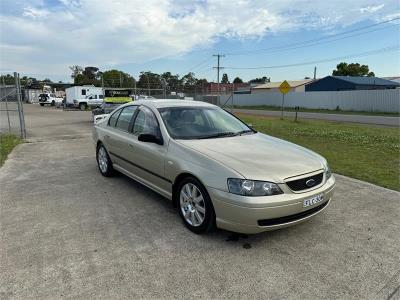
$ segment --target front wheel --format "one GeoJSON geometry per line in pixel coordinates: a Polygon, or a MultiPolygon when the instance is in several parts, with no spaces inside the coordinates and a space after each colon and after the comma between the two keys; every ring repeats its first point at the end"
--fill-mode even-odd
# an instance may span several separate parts
{"type": "Polygon", "coordinates": [[[111,160],[107,152],[107,151],[103,145],[99,145],[97,148],[96,158],[97,158],[98,167],[100,171],[103,176],[108,177],[112,176],[114,173],[114,171],[111,160]]]}
{"type": "Polygon", "coordinates": [[[40,106],[44,106],[44,103],[40,103],[40,106]]]}
{"type": "Polygon", "coordinates": [[[179,213],[186,227],[195,233],[199,234],[207,232],[214,228],[215,220],[215,214],[213,206],[209,196],[203,185],[196,179],[192,177],[188,177],[179,183],[177,198],[178,196],[178,201],[179,213]]]}
{"type": "Polygon", "coordinates": [[[51,102],[51,106],[55,106],[55,102],[54,100],[51,102]]]}
{"type": "Polygon", "coordinates": [[[88,106],[84,103],[81,103],[79,106],[79,107],[81,111],[85,111],[87,107],[88,106]]]}

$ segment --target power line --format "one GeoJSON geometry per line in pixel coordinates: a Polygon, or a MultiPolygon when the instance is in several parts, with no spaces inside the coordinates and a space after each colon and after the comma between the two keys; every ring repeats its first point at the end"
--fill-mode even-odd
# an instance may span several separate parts
{"type": "Polygon", "coordinates": [[[280,53],[284,51],[288,51],[303,48],[309,47],[317,45],[329,43],[341,40],[370,33],[394,27],[400,25],[400,23],[396,24],[395,24],[381,28],[379,28],[359,33],[342,37],[341,37],[334,39],[325,41],[312,43],[305,45],[290,47],[274,50],[269,51],[265,51],[261,53],[252,53],[255,55],[260,55],[266,53],[280,53]]]}
{"type": "MultiPolygon", "coordinates": [[[[392,19],[373,24],[342,32],[336,34],[328,35],[313,39],[303,41],[294,43],[287,44],[285,45],[259,49],[246,51],[242,52],[236,52],[226,53],[226,55],[232,56],[241,55],[245,55],[260,52],[265,52],[276,51],[284,49],[294,49],[308,46],[307,44],[313,43],[313,45],[318,44],[317,42],[333,38],[334,37],[360,31],[387,23],[395,21],[400,19],[400,16],[392,19]]],[[[356,36],[383,29],[399,25],[398,23],[393,25],[389,26],[383,28],[365,32],[363,32],[349,36],[350,37],[356,36]]],[[[348,37],[342,37],[341,39],[348,37]]]]}
{"type": "Polygon", "coordinates": [[[198,68],[203,66],[212,60],[214,58],[210,57],[212,58],[207,58],[207,59],[189,68],[187,72],[184,72],[184,74],[186,74],[190,72],[194,72],[194,70],[196,70],[198,68]]]}
{"type": "Polygon", "coordinates": [[[391,46],[385,47],[383,48],[370,51],[362,52],[345,56],[338,57],[318,60],[299,63],[282,65],[261,66],[249,67],[224,67],[227,69],[245,69],[249,70],[254,69],[271,69],[284,68],[301,66],[321,63],[339,60],[366,56],[388,52],[399,51],[400,49],[398,45],[393,45],[391,46]]]}

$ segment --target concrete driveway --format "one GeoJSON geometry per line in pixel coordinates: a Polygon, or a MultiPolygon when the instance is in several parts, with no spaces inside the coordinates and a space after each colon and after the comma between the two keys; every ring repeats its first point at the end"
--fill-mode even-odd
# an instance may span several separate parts
{"type": "Polygon", "coordinates": [[[64,298],[99,299],[142,298],[247,298],[270,299],[396,299],[400,298],[400,193],[341,176],[337,176],[337,192],[331,206],[323,213],[303,224],[287,229],[250,236],[237,236],[222,230],[206,235],[195,235],[185,228],[169,201],[122,175],[111,178],[103,178],[97,170],[94,148],[90,136],[90,114],[83,112],[66,112],[32,106],[27,111],[27,118],[32,126],[30,130],[31,142],[18,146],[0,170],[0,298],[32,298],[49,299],[64,298]],[[39,119],[45,122],[59,124],[59,131],[41,127],[39,119]]]}

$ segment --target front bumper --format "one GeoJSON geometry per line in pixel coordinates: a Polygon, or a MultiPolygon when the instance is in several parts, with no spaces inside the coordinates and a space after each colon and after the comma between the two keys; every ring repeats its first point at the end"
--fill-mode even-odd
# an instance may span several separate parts
{"type": "Polygon", "coordinates": [[[285,193],[280,195],[261,197],[246,197],[237,195],[209,187],[207,189],[209,192],[215,210],[217,227],[236,232],[250,234],[282,228],[297,224],[306,220],[314,216],[324,210],[329,204],[334,193],[335,180],[332,175],[323,185],[313,190],[301,193],[285,193]],[[324,194],[324,200],[311,206],[304,208],[303,203],[304,199],[309,199],[322,193],[324,194]],[[275,220],[272,222],[264,222],[272,225],[260,226],[261,221],[275,220]]]}

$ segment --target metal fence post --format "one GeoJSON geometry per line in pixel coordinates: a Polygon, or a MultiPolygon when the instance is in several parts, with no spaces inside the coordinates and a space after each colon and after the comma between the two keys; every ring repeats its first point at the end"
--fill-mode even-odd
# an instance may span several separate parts
{"type": "MultiPolygon", "coordinates": [[[[11,132],[11,127],[9,114],[8,105],[8,96],[6,96],[5,99],[6,112],[7,116],[8,126],[8,130],[10,134],[11,132]]],[[[4,76],[2,78],[3,87],[6,92],[5,88],[5,85],[4,76]]],[[[0,100],[3,101],[3,99],[0,100]]]]}
{"type": "Polygon", "coordinates": [[[19,82],[19,74],[18,76],[17,72],[14,72],[15,83],[16,89],[17,102],[19,118],[21,135],[21,138],[24,139],[26,138],[24,122],[23,115],[23,111],[22,104],[20,87],[19,82]]]}

